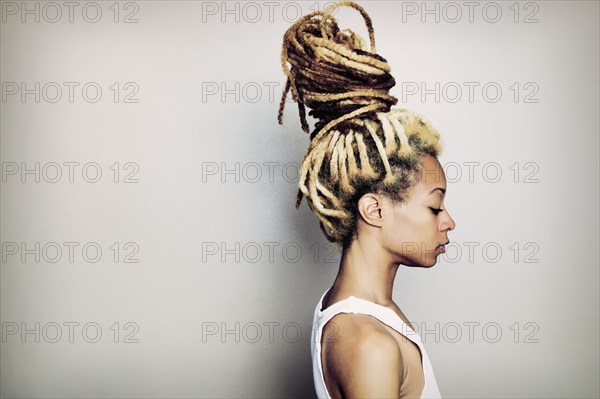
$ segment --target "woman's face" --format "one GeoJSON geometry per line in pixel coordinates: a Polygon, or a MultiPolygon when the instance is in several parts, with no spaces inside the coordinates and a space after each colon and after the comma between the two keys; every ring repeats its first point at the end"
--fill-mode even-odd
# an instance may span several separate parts
{"type": "Polygon", "coordinates": [[[449,242],[447,231],[455,229],[455,224],[444,204],[444,199],[446,188],[446,180],[444,172],[438,160],[432,156],[425,156],[421,158],[423,165],[419,182],[409,189],[406,202],[399,204],[394,204],[387,198],[385,211],[387,215],[382,226],[384,245],[394,256],[398,263],[411,266],[432,267],[437,261],[437,257],[444,251],[438,246],[449,242]]]}

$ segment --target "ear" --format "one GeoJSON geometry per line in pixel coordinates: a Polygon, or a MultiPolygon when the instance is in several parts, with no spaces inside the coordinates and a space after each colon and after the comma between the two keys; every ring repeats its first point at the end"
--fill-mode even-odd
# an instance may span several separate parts
{"type": "Polygon", "coordinates": [[[359,200],[357,205],[358,211],[363,220],[370,225],[380,227],[383,225],[383,217],[382,213],[383,201],[383,197],[380,195],[372,193],[365,193],[359,200]]]}

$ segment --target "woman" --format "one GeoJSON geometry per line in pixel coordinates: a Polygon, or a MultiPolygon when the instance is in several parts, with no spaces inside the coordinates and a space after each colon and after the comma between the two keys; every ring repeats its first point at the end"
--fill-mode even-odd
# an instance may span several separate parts
{"type": "Polygon", "coordinates": [[[430,362],[420,339],[401,310],[392,299],[393,282],[399,265],[431,268],[448,242],[448,232],[456,226],[444,205],[446,178],[437,157],[441,150],[438,133],[424,117],[404,109],[390,109],[398,100],[387,92],[396,84],[386,60],[376,53],[372,24],[367,12],[354,2],[341,1],[324,11],[314,12],[299,19],[285,34],[282,55],[282,67],[288,78],[279,111],[279,120],[281,124],[287,92],[291,90],[293,98],[298,104],[303,130],[308,133],[308,125],[305,118],[305,106],[312,109],[308,114],[318,119],[301,168],[296,208],[305,195],[310,208],[319,219],[321,229],[328,240],[341,245],[342,255],[338,274],[332,286],[323,295],[316,306],[311,346],[315,388],[319,397],[392,397],[441,398],[430,362]],[[349,6],[361,12],[369,31],[370,52],[363,39],[350,30],[341,30],[331,14],[338,6],[349,6]]]}

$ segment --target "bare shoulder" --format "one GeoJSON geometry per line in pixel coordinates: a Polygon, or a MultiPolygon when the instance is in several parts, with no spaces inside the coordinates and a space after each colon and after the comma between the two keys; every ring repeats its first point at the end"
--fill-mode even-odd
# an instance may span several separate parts
{"type": "Polygon", "coordinates": [[[342,396],[379,397],[397,397],[402,383],[403,365],[400,348],[396,340],[382,324],[379,320],[369,315],[341,313],[333,317],[325,326],[323,332],[323,359],[328,379],[336,388],[342,396]]]}

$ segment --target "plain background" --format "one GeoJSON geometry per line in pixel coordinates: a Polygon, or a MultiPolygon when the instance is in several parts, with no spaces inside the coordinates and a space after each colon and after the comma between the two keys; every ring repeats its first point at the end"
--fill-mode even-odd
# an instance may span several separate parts
{"type": "MultiPolygon", "coordinates": [[[[276,122],[278,103],[285,80],[279,61],[283,34],[295,19],[325,4],[313,2],[255,2],[140,1],[134,2],[76,2],[70,23],[68,6],[31,2],[2,2],[1,55],[2,264],[1,269],[1,396],[6,398],[61,397],[314,397],[310,351],[310,334],[314,306],[336,275],[339,256],[323,237],[305,201],[296,211],[297,169],[309,143],[301,129],[296,105],[288,98],[283,127],[276,122]],[[40,14],[23,14],[23,4],[40,14]],[[68,162],[76,162],[70,183],[68,162]],[[103,91],[94,103],[97,86],[103,91]]],[[[443,397],[599,397],[599,166],[599,3],[595,1],[476,2],[471,19],[466,3],[362,1],[374,24],[378,53],[387,59],[398,84],[390,92],[399,98],[399,106],[424,114],[441,133],[445,148],[440,160],[449,178],[446,205],[457,224],[448,251],[432,269],[399,268],[393,298],[420,330],[443,397]]],[[[364,23],[357,12],[347,7],[335,13],[342,28],[351,28],[366,38],[364,23]]]]}

